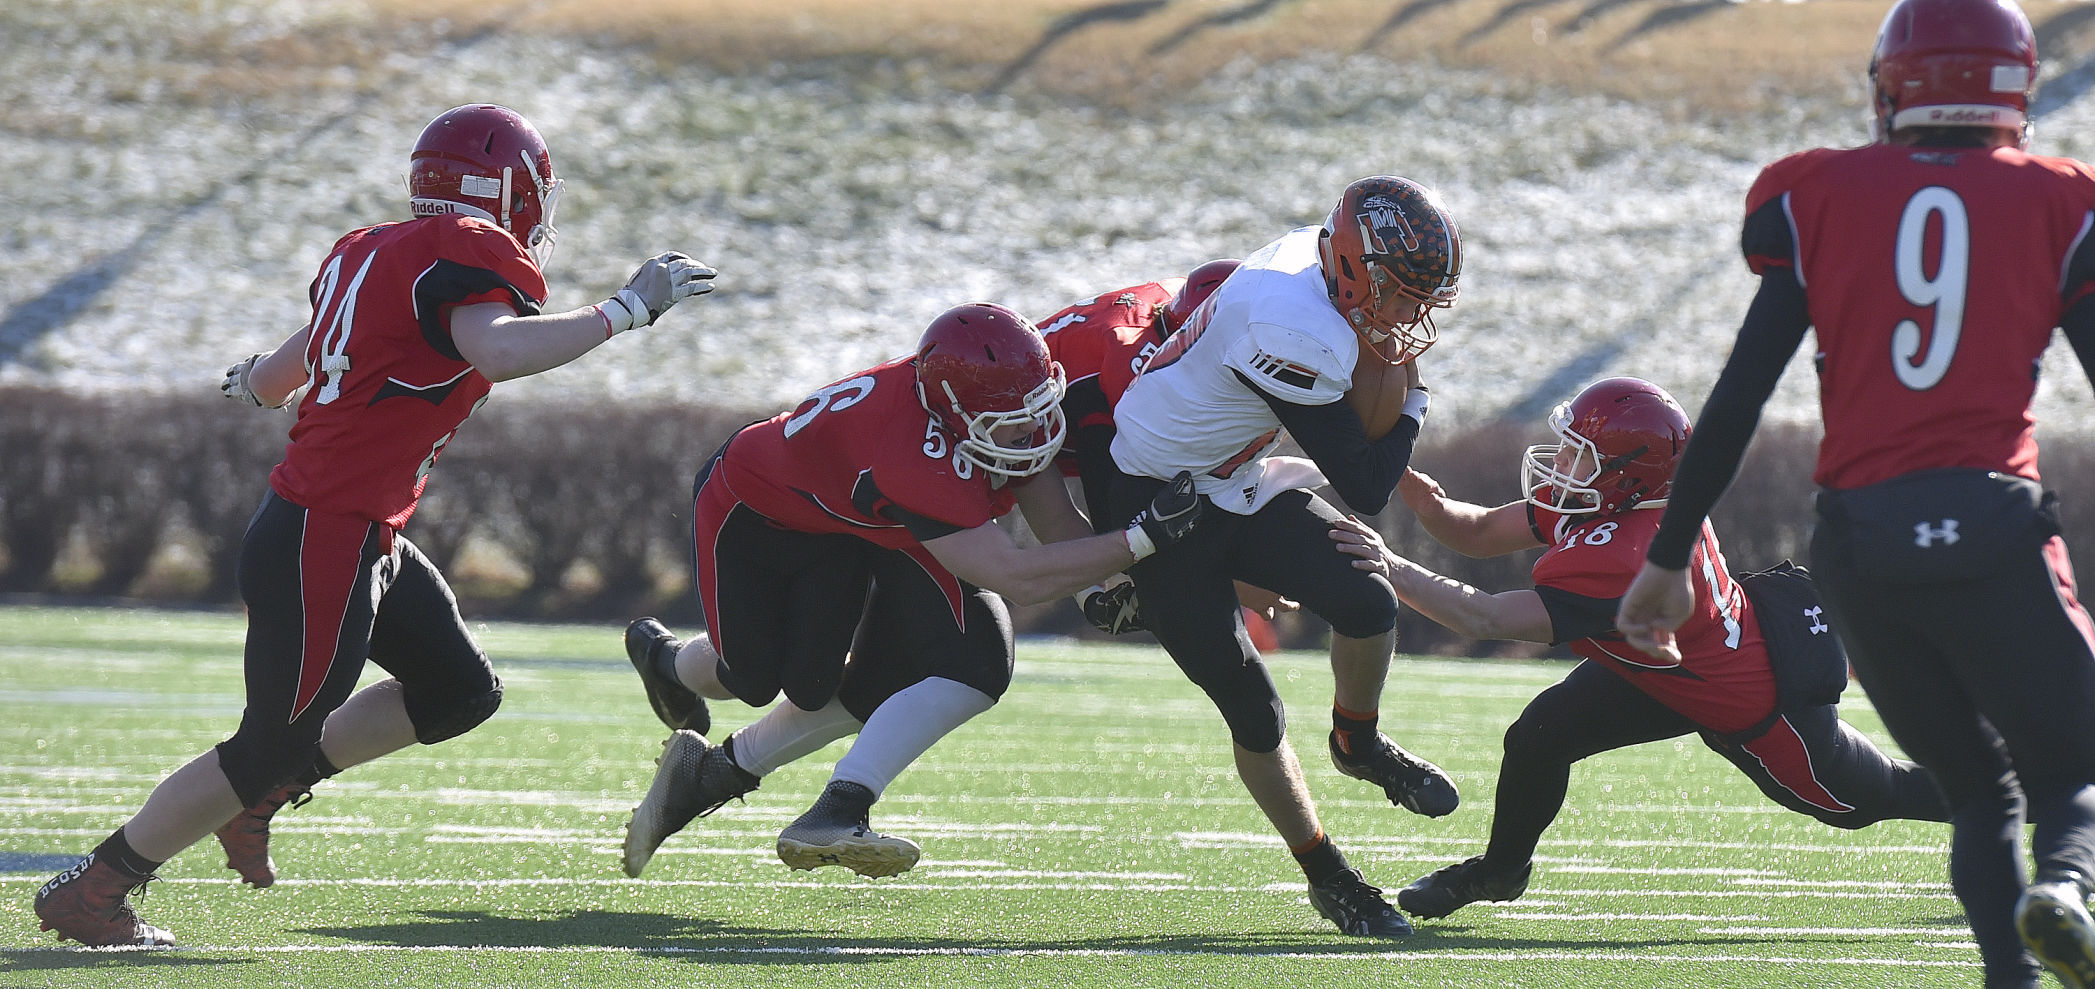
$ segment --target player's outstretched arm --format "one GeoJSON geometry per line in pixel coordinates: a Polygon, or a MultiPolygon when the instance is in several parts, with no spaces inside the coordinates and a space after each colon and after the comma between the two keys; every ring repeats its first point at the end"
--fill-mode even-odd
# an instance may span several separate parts
{"type": "Polygon", "coordinates": [[[1388,580],[1400,600],[1430,619],[1463,636],[1475,639],[1503,639],[1547,643],[1554,641],[1551,619],[1539,594],[1529,589],[1490,593],[1460,581],[1433,572],[1391,552],[1374,529],[1351,517],[1339,520],[1329,534],[1340,550],[1356,557],[1353,567],[1381,574],[1388,580]]]}
{"type": "Polygon", "coordinates": [[[449,329],[461,355],[492,381],[501,381],[534,374],[568,363],[619,333],[648,326],[683,299],[711,291],[716,270],[677,252],[666,252],[643,263],[622,290],[601,302],[564,313],[519,316],[505,303],[486,303],[453,309],[449,329]]]}
{"type": "Polygon", "coordinates": [[[281,408],[290,403],[293,397],[310,376],[304,362],[304,354],[310,335],[309,325],[293,333],[275,351],[254,354],[226,369],[220,388],[226,397],[259,407],[281,408]]]}
{"type": "Polygon", "coordinates": [[[1124,529],[1021,549],[1009,534],[993,522],[923,542],[924,548],[957,577],[1023,604],[1043,603],[1098,582],[1184,537],[1197,523],[1207,505],[1193,491],[1190,473],[1181,471],[1124,529]]]}
{"type": "Polygon", "coordinates": [[[1450,498],[1435,478],[1408,467],[1396,485],[1398,494],[1429,535],[1445,546],[1471,558],[1487,558],[1530,549],[1541,545],[1529,523],[1525,503],[1517,502],[1491,508],[1450,498]]]}

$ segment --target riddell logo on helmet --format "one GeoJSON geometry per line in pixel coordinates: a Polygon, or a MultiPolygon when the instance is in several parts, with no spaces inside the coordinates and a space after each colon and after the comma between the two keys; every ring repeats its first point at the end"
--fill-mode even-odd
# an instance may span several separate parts
{"type": "Polygon", "coordinates": [[[2006,111],[2001,108],[1990,108],[1965,106],[1930,109],[1920,125],[1988,125],[2004,123],[2006,111]]]}
{"type": "Polygon", "coordinates": [[[1417,251],[1420,246],[1420,240],[1398,203],[1386,197],[1376,196],[1363,201],[1361,215],[1363,237],[1373,254],[1393,253],[1386,239],[1392,234],[1399,240],[1406,251],[1417,251]]]}

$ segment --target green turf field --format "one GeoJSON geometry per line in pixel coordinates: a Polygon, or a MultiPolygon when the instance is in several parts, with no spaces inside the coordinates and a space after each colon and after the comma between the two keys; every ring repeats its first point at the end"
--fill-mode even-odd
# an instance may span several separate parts
{"type": "MultiPolygon", "coordinates": [[[[1975,948],[1945,881],[1945,826],[1898,823],[1843,833],[1773,807],[1718,756],[1687,740],[1609,754],[1575,768],[1569,806],[1543,844],[1532,889],[1516,903],[1474,905],[1397,943],[1344,938],[1309,908],[1299,872],[1233,776],[1224,730],[1208,703],[1154,646],[1021,642],[1017,682],[1000,706],[949,738],[892,786],[873,823],[922,843],[923,864],[892,880],[787,870],[771,852],[776,832],[814,798],[844,742],[767,778],[763,788],[669,841],[640,881],[621,875],[618,848],[626,813],[649,782],[663,733],[620,649],[620,628],[495,625],[479,631],[509,689],[503,711],[469,736],[353,769],[277,819],[275,857],[284,879],[266,892],[239,886],[209,839],[167,864],[140,912],[181,939],[182,950],[60,950],[29,911],[34,888],[125,820],[163,774],[228,734],[239,716],[241,619],[232,614],[12,608],[0,611],[0,986],[1164,986],[1898,987],[1976,985],[1975,948]]],[[[1563,664],[1400,659],[1393,669],[1382,721],[1398,740],[1455,773],[1465,801],[1452,817],[1429,821],[1391,807],[1362,783],[1338,776],[1321,754],[1331,679],[1320,654],[1286,653],[1273,659],[1327,828],[1370,880],[1390,889],[1483,847],[1501,733],[1529,696],[1564,673],[1563,664]]],[[[1881,727],[1854,690],[1847,716],[1881,741],[1881,727]]],[[[717,707],[715,739],[755,713],[737,705],[717,707]]]]}

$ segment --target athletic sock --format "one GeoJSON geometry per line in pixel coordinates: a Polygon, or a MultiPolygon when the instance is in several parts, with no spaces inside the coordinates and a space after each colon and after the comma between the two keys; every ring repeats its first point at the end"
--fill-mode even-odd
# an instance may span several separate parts
{"type": "Polygon", "coordinates": [[[1379,712],[1356,712],[1334,705],[1332,717],[1334,730],[1341,751],[1351,756],[1361,749],[1365,743],[1371,743],[1378,733],[1379,712]]]}
{"type": "Polygon", "coordinates": [[[1291,852],[1304,872],[1311,885],[1317,885],[1348,869],[1349,865],[1343,854],[1320,829],[1315,837],[1299,846],[1291,848],[1291,852]]]}
{"type": "Polygon", "coordinates": [[[130,846],[121,827],[94,849],[93,856],[96,860],[106,862],[128,877],[142,880],[153,875],[164,862],[146,859],[130,846]]]}

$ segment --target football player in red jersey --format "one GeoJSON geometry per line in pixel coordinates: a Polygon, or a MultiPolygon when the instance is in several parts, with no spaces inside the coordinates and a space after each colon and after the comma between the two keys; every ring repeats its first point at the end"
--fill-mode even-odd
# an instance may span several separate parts
{"type": "Polygon", "coordinates": [[[1625,649],[1613,626],[1617,600],[1633,577],[1659,521],[1679,455],[1691,432],[1687,415],[1662,389],[1638,378],[1607,378],[1554,409],[1548,422],[1560,442],[1530,447],[1523,462],[1526,499],[1492,508],[1453,500],[1428,476],[1409,470],[1398,491],[1430,536],[1469,557],[1491,557],[1548,546],[1533,566],[1534,588],[1490,593],[1420,567],[1388,551],[1372,528],[1348,519],[1331,533],[1342,549],[1362,558],[1354,565],[1386,576],[1405,604],[1465,637],[1565,644],[1583,660],[1563,681],[1538,694],[1506,733],[1489,844],[1483,854],[1433,872],[1397,894],[1400,907],[1417,917],[1438,918],[1477,900],[1514,900],[1527,889],[1535,845],[1564,802],[1571,764],[1604,751],[1695,733],[1780,805],[1836,827],[1854,830],[1886,819],[1948,820],[1948,806],[1930,773],[1914,764],[1890,758],[1839,718],[1835,705],[1848,677],[1838,640],[1818,618],[1807,576],[1733,579],[1710,526],[1704,525],[1692,553],[1697,609],[1681,630],[1682,658],[1665,662],[1625,649]],[[1792,579],[1803,592],[1795,604],[1756,595],[1747,580],[1792,579]]]}
{"type": "Polygon", "coordinates": [[[352,230],[333,245],[310,289],[312,320],[271,353],[254,355],[228,369],[221,387],[228,396],[255,406],[283,407],[305,386],[284,454],[243,543],[238,579],[250,622],[245,650],[246,708],[236,733],[164,779],[139,812],[80,862],[39,889],[34,906],[44,928],[89,945],[168,945],[172,935],[139,919],[126,898],[166,860],[217,829],[231,867],[259,888],[276,880],[267,849],[268,817],[327,776],[416,742],[433,744],[463,733],[495,713],[503,688],[467,629],[442,575],[402,533],[435,462],[463,420],[485,400],[492,383],[560,366],[624,331],[649,325],[680,300],[709,290],[714,271],[674,251],[651,258],[613,298],[569,312],[546,314],[542,259],[554,243],[553,211],[561,188],[543,139],[527,120],[505,107],[472,104],[444,112],[425,127],[409,159],[410,219],[352,230]],[[367,658],[392,676],[351,695],[367,658]]]}
{"type": "Polygon", "coordinates": [[[628,822],[623,867],[637,877],[665,838],[754,788],[768,772],[842,737],[858,735],[814,805],[778,835],[777,855],[796,870],[837,864],[865,876],[895,875],[916,865],[918,844],[870,829],[869,810],[891,782],[938,739],[991,707],[1010,683],[1015,646],[1005,598],[1041,603],[1124,569],[1189,531],[1202,504],[1184,475],[1124,527],[1094,535],[1052,465],[1064,436],[1064,373],[1031,323],[1002,305],[968,304],[945,311],[927,327],[916,352],[826,385],[786,412],[738,431],[701,469],[694,487],[695,585],[709,631],[681,643],[653,618],[629,626],[626,645],[659,717],[673,728],[651,788],[628,822]],[[787,701],[715,746],[702,736],[711,725],[704,700],[734,698],[760,708],[783,693],[787,701]],[[1022,549],[995,520],[1018,507],[1042,545],[1022,549]]]}
{"type": "Polygon", "coordinates": [[[1768,165],[1748,192],[1742,249],[1760,284],[1683,461],[1663,524],[1617,618],[1624,637],[1644,652],[1677,652],[1677,632],[1692,606],[1688,560],[1700,522],[1734,475],[1767,398],[1808,329],[1815,332],[1824,433],[1813,478],[1820,487],[1811,557],[1829,617],[1850,650],[1857,676],[1904,752],[1936,774],[1953,807],[1952,882],[1975,934],[1989,987],[2035,985],[2041,961],[2072,987],[2095,986],[2095,924],[2085,906],[2095,882],[2095,626],[2079,600],[2051,498],[2040,486],[2031,405],[2039,357],[2059,327],[2093,380],[2095,373],[2095,171],[2080,161],[2027,153],[2027,112],[2038,71],[2031,24],[2012,0],[1899,0],[1883,23],[1872,60],[1877,142],[1859,148],[1806,150],[1768,165]],[[2033,821],[2034,882],[2025,878],[2019,845],[2025,820],[2033,821]]]}

